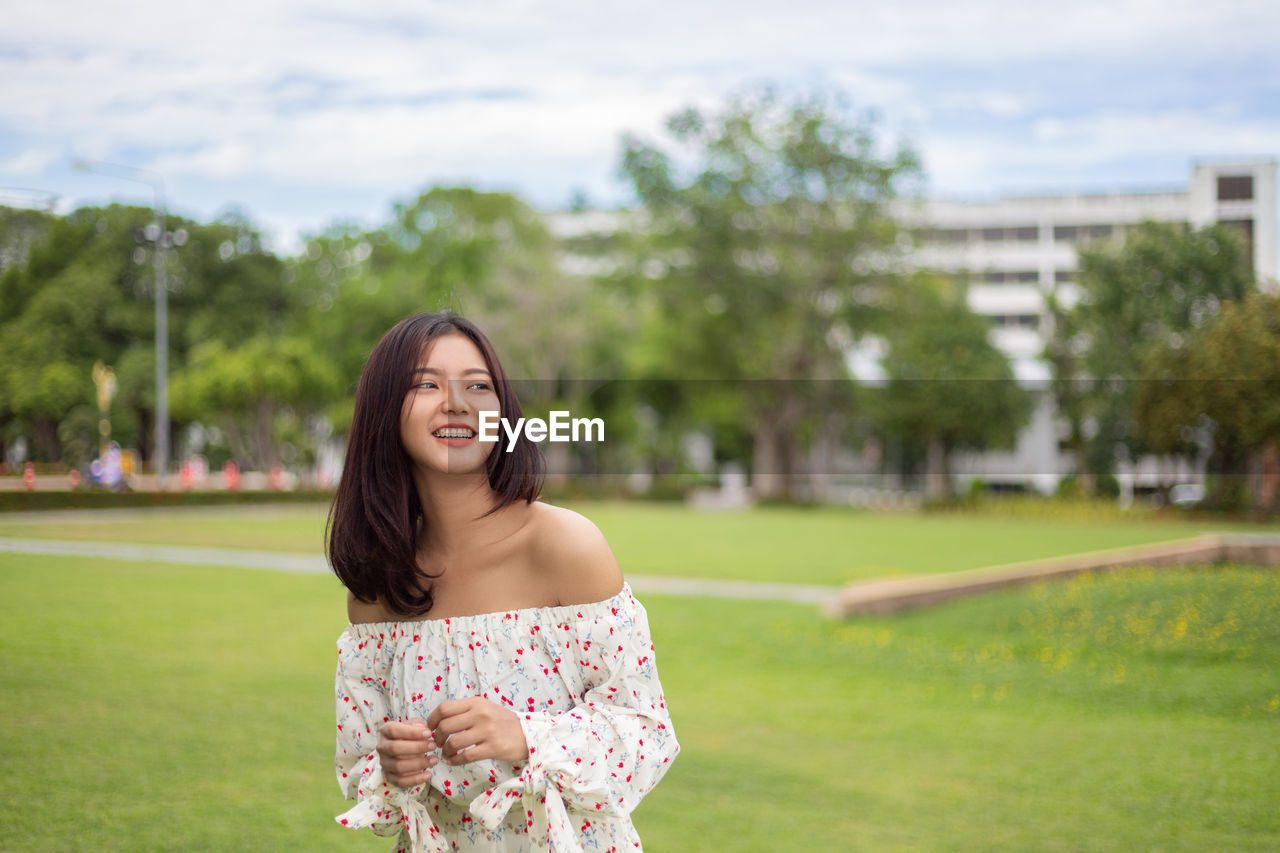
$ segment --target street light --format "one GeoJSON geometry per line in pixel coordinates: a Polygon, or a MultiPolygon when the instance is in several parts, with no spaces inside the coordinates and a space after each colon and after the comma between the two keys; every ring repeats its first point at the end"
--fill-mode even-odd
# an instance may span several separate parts
{"type": "Polygon", "coordinates": [[[155,423],[155,467],[158,488],[163,491],[166,487],[170,452],[168,391],[168,320],[167,283],[164,259],[165,237],[165,206],[163,178],[158,172],[118,164],[77,159],[72,164],[77,171],[97,173],[128,181],[150,185],[154,194],[153,208],[158,221],[158,229],[155,242],[155,268],[156,290],[155,317],[155,392],[156,400],[155,423]]]}

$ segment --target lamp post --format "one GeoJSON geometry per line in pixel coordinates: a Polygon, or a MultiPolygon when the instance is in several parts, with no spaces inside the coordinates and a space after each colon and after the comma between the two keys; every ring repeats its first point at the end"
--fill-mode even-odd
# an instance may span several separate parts
{"type": "Polygon", "coordinates": [[[167,237],[165,229],[165,206],[163,177],[157,172],[124,165],[76,159],[72,164],[77,171],[93,172],[132,182],[151,185],[154,195],[153,207],[157,220],[154,261],[156,288],[155,313],[155,468],[158,489],[162,490],[166,488],[170,450],[168,390],[168,321],[167,282],[164,258],[164,250],[167,237]]]}

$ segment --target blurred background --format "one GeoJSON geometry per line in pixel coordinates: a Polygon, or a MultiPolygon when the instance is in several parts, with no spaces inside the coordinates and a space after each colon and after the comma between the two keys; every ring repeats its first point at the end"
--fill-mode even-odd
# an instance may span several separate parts
{"type": "Polygon", "coordinates": [[[340,472],[359,372],[378,337],[406,315],[451,308],[476,321],[493,340],[530,416],[601,419],[604,441],[546,445],[547,495],[599,525],[647,608],[682,756],[635,814],[649,850],[1273,850],[1280,847],[1280,538],[1280,296],[1277,286],[1280,4],[1128,0],[701,3],[224,2],[215,6],[62,0],[0,11],[0,674],[8,703],[0,721],[0,850],[387,850],[390,841],[341,829],[331,818],[345,807],[331,775],[333,639],[345,628],[344,592],[322,557],[327,505],[340,472]],[[887,614],[893,593],[984,588],[987,594],[887,614]],[[991,577],[1026,579],[1067,564],[1104,570],[991,592],[991,577]]]}
{"type": "Polygon", "coordinates": [[[776,499],[904,506],[996,491],[1101,496],[1276,511],[1280,477],[1276,310],[1276,69],[1264,36],[1278,14],[1266,4],[1232,3],[1208,20],[1194,7],[1088,3],[1030,9],[995,2],[962,9],[920,1],[885,10],[848,6],[735,9],[732,29],[718,8],[657,8],[638,22],[621,9],[513,4],[473,12],[439,4],[378,4],[356,16],[336,6],[234,4],[213,15],[123,7],[29,10],[9,15],[0,58],[8,93],[0,112],[0,457],[7,490],[116,489],[328,489],[336,480],[358,372],[378,335],[408,313],[449,308],[475,319],[492,336],[534,415],[559,407],[609,424],[603,446],[547,446],[553,482],[604,493],[673,495],[718,488],[720,500],[776,499]]]}

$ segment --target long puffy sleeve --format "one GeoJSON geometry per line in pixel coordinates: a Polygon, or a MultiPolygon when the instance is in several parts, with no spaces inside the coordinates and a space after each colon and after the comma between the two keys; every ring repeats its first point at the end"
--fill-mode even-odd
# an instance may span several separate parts
{"type": "Polygon", "coordinates": [[[519,715],[529,749],[528,763],[515,775],[472,801],[470,810],[488,829],[500,825],[513,809],[523,809],[529,839],[535,847],[565,853],[605,847],[592,841],[633,835],[628,815],[660,780],[679,751],[656,667],[654,649],[644,607],[625,589],[609,601],[580,608],[557,608],[559,619],[542,630],[541,643],[554,664],[552,669],[577,698],[567,710],[525,709],[519,715]]]}
{"type": "Polygon", "coordinates": [[[346,798],[357,800],[356,805],[336,818],[339,823],[353,829],[368,828],[380,836],[399,836],[395,853],[441,853],[451,849],[424,807],[425,786],[404,789],[388,784],[384,779],[376,747],[381,723],[392,719],[390,673],[394,660],[393,650],[395,637],[393,627],[393,636],[348,630],[339,637],[335,693],[337,705],[337,744],[335,764],[339,784],[346,798]]]}

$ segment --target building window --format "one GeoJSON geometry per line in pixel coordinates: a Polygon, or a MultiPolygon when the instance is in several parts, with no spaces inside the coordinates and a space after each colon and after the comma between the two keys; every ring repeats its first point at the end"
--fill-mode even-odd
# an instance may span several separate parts
{"type": "Polygon", "coordinates": [[[968,230],[964,229],[933,228],[917,232],[917,237],[920,241],[931,244],[962,244],[968,241],[968,230]]]}
{"type": "Polygon", "coordinates": [[[1075,270],[1057,270],[1054,274],[1054,278],[1055,284],[1066,284],[1074,282],[1075,278],[1075,270]]]}
{"type": "Polygon", "coordinates": [[[1254,198],[1254,184],[1252,175],[1244,175],[1242,176],[1218,176],[1217,181],[1217,197],[1219,201],[1248,201],[1254,198]]]}
{"type": "Polygon", "coordinates": [[[1000,314],[998,315],[989,315],[988,318],[994,328],[1020,328],[1034,330],[1039,327],[1039,316],[1035,314],[1000,314]]]}
{"type": "Polygon", "coordinates": [[[1003,227],[983,228],[978,233],[982,242],[1034,242],[1038,240],[1039,231],[1037,226],[1020,226],[1016,227],[1003,227]]]}
{"type": "Polygon", "coordinates": [[[1107,224],[1100,225],[1054,226],[1054,241],[1069,242],[1087,242],[1108,240],[1116,236],[1117,226],[1107,224]]]}
{"type": "Polygon", "coordinates": [[[981,276],[981,282],[989,284],[1024,283],[1037,283],[1039,279],[1037,270],[1024,271],[988,271],[981,276]]]}

